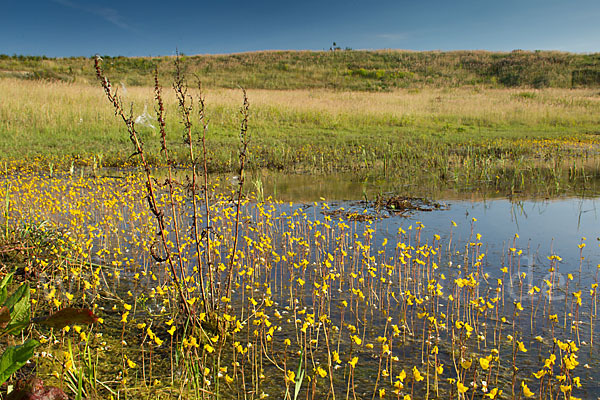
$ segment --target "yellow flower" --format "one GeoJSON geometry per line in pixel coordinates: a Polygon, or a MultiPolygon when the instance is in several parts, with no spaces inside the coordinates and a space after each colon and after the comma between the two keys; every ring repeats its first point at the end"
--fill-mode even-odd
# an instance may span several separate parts
{"type": "Polygon", "coordinates": [[[214,347],[213,347],[207,343],[207,344],[204,345],[204,350],[208,352],[209,353],[211,353],[215,351],[214,347]]]}
{"type": "Polygon", "coordinates": [[[397,379],[401,380],[400,381],[400,382],[404,382],[404,381],[406,377],[406,373],[404,369],[402,369],[402,370],[398,376],[397,375],[397,379]]]}
{"type": "Polygon", "coordinates": [[[536,377],[534,378],[541,379],[546,373],[546,371],[542,369],[543,370],[541,370],[537,372],[532,374],[536,377]]]}
{"type": "Polygon", "coordinates": [[[560,385],[560,389],[565,395],[570,392],[572,388],[571,385],[560,385]]]}
{"type": "Polygon", "coordinates": [[[527,350],[524,345],[524,343],[520,341],[517,341],[518,347],[518,349],[522,352],[527,352],[527,350]]]}
{"type": "Polygon", "coordinates": [[[415,365],[413,368],[413,374],[415,381],[417,381],[418,382],[423,380],[424,378],[421,374],[417,367],[415,365]]]}
{"type": "Polygon", "coordinates": [[[317,372],[320,377],[321,375],[321,378],[325,378],[327,375],[327,371],[320,366],[317,367],[317,372]]]}
{"type": "Polygon", "coordinates": [[[332,357],[333,361],[334,362],[338,364],[341,363],[340,357],[338,352],[334,350],[332,353],[332,357]]]}
{"type": "Polygon", "coordinates": [[[461,359],[461,365],[463,369],[468,369],[470,368],[472,364],[472,360],[461,359]]]}
{"type": "Polygon", "coordinates": [[[528,387],[525,383],[526,382],[522,381],[521,386],[523,391],[523,395],[526,397],[533,397],[534,395],[534,394],[528,387]]]}
{"type": "Polygon", "coordinates": [[[489,399],[495,399],[502,394],[503,391],[498,389],[499,388],[495,388],[491,390],[489,390],[491,391],[484,396],[491,398],[489,399]]]}
{"type": "Polygon", "coordinates": [[[295,373],[293,371],[289,370],[288,370],[285,378],[287,382],[295,383],[295,373]]]}
{"type": "Polygon", "coordinates": [[[457,388],[459,392],[459,393],[464,394],[469,388],[461,383],[459,380],[457,383],[457,388]]]}
{"type": "Polygon", "coordinates": [[[353,357],[351,361],[347,362],[352,366],[350,367],[355,368],[356,364],[358,360],[358,357],[353,357]]]}
{"type": "Polygon", "coordinates": [[[487,370],[489,368],[490,360],[487,359],[487,357],[482,357],[484,358],[479,358],[480,365],[483,370],[487,370]]]}

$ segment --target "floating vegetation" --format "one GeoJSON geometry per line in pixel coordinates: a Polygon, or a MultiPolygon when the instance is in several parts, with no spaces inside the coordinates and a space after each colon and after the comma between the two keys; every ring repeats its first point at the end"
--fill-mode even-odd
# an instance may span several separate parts
{"type": "Polygon", "coordinates": [[[387,211],[395,214],[396,215],[408,215],[417,212],[427,212],[446,209],[446,205],[430,200],[423,198],[389,195],[391,196],[379,196],[374,203],[375,208],[387,211]]]}
{"type": "Polygon", "coordinates": [[[350,221],[358,221],[362,222],[385,218],[392,216],[401,217],[408,217],[418,212],[427,212],[447,209],[448,206],[440,203],[422,198],[391,195],[383,196],[379,195],[375,201],[361,201],[351,202],[349,206],[336,208],[335,204],[331,204],[334,208],[322,211],[322,214],[333,217],[346,219],[350,221]]]}

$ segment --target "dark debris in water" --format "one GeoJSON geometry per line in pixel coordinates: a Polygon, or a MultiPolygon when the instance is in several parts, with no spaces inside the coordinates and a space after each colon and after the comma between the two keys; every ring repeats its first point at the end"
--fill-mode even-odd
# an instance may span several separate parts
{"type": "Polygon", "coordinates": [[[394,214],[407,215],[407,216],[415,212],[430,212],[436,210],[442,210],[447,209],[447,205],[423,198],[402,196],[378,196],[373,205],[378,210],[384,210],[394,214]]]}
{"type": "Polygon", "coordinates": [[[360,201],[351,203],[350,207],[347,209],[341,207],[337,209],[323,211],[323,214],[335,217],[342,217],[349,220],[358,222],[386,218],[393,216],[400,217],[408,217],[417,212],[430,212],[436,210],[444,210],[448,209],[448,205],[440,203],[424,198],[393,195],[379,195],[375,201],[360,201]]]}

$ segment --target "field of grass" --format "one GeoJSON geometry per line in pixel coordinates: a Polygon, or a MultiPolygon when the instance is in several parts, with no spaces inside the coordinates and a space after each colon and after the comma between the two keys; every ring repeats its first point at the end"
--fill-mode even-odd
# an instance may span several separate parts
{"type": "MultiPolygon", "coordinates": [[[[504,190],[534,182],[557,181],[557,176],[574,173],[593,180],[598,170],[600,134],[600,91],[596,89],[490,89],[469,87],[463,88],[397,90],[383,93],[329,91],[321,89],[307,90],[249,90],[251,142],[248,170],[270,169],[279,171],[319,173],[352,172],[363,177],[390,177],[414,181],[423,177],[423,185],[500,185],[504,190]]],[[[0,108],[0,151],[4,160],[43,157],[53,164],[92,164],[94,159],[106,166],[120,166],[126,164],[132,151],[125,128],[114,115],[99,86],[76,83],[0,79],[0,90],[4,95],[0,108]]],[[[228,172],[237,170],[237,148],[242,92],[234,89],[209,89],[205,92],[207,117],[210,123],[208,133],[209,171],[228,172]]],[[[176,101],[172,90],[165,90],[167,134],[175,160],[185,164],[187,150],[181,138],[183,129],[176,111],[176,101]]],[[[120,90],[126,105],[133,104],[133,117],[143,114],[146,107],[149,118],[155,119],[152,89],[126,86],[120,90]]],[[[158,165],[160,144],[157,129],[138,125],[151,160],[158,165]]]]}
{"type": "MultiPolygon", "coordinates": [[[[429,52],[418,52],[391,50],[373,51],[268,51],[237,54],[182,56],[183,66],[189,75],[200,75],[206,87],[261,89],[276,89],[280,90],[325,88],[339,90],[384,91],[396,88],[451,87],[467,86],[544,88],[549,87],[600,87],[600,54],[576,54],[551,51],[515,51],[508,53],[479,51],[429,52]]],[[[95,80],[93,61],[87,58],[48,59],[44,57],[10,56],[0,54],[0,76],[16,77],[22,79],[43,79],[70,82],[91,82],[95,80]]],[[[173,72],[173,57],[155,57],[135,58],[103,56],[105,70],[115,82],[123,82],[128,86],[153,86],[151,74],[156,65],[166,76],[173,72]]]]}

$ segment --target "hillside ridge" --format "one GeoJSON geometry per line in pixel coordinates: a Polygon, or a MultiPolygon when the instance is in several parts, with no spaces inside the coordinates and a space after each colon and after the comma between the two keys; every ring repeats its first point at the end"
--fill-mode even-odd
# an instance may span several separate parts
{"type": "MultiPolygon", "coordinates": [[[[477,86],[494,87],[564,88],[579,87],[600,87],[600,53],[583,54],[554,51],[529,51],[495,52],[479,50],[444,51],[382,50],[295,51],[289,50],[272,50],[241,53],[180,56],[188,76],[198,76],[205,87],[264,89],[285,90],[317,88],[356,91],[383,91],[404,88],[477,86]]],[[[51,58],[40,56],[2,55],[0,57],[0,77],[78,82],[92,82],[95,78],[91,57],[51,58]]],[[[144,57],[103,56],[105,72],[115,81],[130,86],[147,86],[153,83],[152,73],[156,65],[164,76],[172,74],[174,56],[144,57]]]]}

